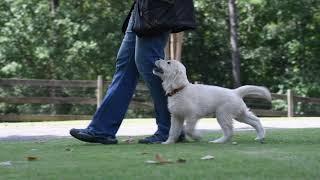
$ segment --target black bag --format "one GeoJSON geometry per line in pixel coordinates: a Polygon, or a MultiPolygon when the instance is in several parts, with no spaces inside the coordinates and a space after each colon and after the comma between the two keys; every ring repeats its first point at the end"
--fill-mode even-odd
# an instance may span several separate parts
{"type": "Polygon", "coordinates": [[[170,31],[174,27],[176,23],[176,19],[175,4],[176,0],[136,0],[135,10],[133,12],[133,25],[132,29],[139,37],[144,36],[151,36],[159,34],[163,32],[170,31]]]}

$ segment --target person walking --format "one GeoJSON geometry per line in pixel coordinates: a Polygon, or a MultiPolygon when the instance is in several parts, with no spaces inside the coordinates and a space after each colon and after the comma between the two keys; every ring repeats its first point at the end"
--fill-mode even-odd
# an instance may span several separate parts
{"type": "MultiPolygon", "coordinates": [[[[168,39],[169,34],[173,32],[178,32],[196,28],[194,13],[193,0],[144,0],[146,1],[136,0],[133,4],[131,9],[123,25],[122,30],[125,34],[116,58],[116,68],[111,85],[109,87],[102,103],[95,113],[92,120],[86,129],[70,129],[70,135],[79,140],[92,143],[113,144],[117,144],[116,134],[124,118],[133,95],[138,81],[139,76],[141,76],[149,89],[154,105],[155,116],[157,125],[157,131],[151,136],[138,140],[139,143],[149,144],[165,142],[168,137],[170,126],[170,114],[167,107],[167,98],[161,84],[161,80],[152,73],[155,61],[160,59],[164,59],[164,49],[168,39]],[[142,18],[145,8],[145,13],[150,12],[156,13],[168,10],[168,4],[176,16],[173,24],[168,28],[159,28],[155,27],[152,31],[150,29],[142,31],[136,30],[138,26],[145,25],[142,18]],[[149,12],[147,8],[153,8],[149,12]],[[148,1],[147,7],[144,3],[148,1]]],[[[180,139],[183,139],[185,135],[181,134],[180,139]]],[[[169,21],[168,17],[160,16],[165,18],[169,21]]]]}

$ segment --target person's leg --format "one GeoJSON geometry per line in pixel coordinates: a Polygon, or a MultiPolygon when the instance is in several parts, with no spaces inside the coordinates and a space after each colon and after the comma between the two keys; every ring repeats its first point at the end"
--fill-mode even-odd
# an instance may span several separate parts
{"type": "Polygon", "coordinates": [[[162,87],[162,83],[161,79],[153,74],[152,71],[155,61],[160,59],[164,59],[164,48],[168,39],[169,33],[164,33],[157,36],[151,37],[137,37],[136,42],[136,56],[135,58],[137,67],[140,74],[143,78],[150,91],[154,104],[156,121],[158,128],[157,132],[155,134],[164,138],[160,141],[164,141],[167,139],[170,127],[170,114],[167,107],[167,98],[164,91],[162,87]]]}
{"type": "Polygon", "coordinates": [[[108,137],[114,139],[117,132],[127,111],[128,107],[133,95],[138,80],[139,74],[135,62],[135,54],[136,34],[131,31],[132,21],[130,20],[125,36],[123,40],[117,56],[116,63],[116,71],[113,78],[111,85],[110,85],[101,105],[95,113],[92,120],[87,128],[82,130],[76,129],[71,130],[70,134],[76,138],[88,142],[97,142],[95,138],[104,137],[102,138],[108,137]]]}
{"type": "Polygon", "coordinates": [[[131,30],[127,30],[127,31],[117,56],[116,69],[112,82],[108,89],[107,93],[101,105],[94,115],[93,119],[87,128],[98,134],[115,137],[115,133],[116,134],[121,124],[127,110],[135,89],[139,75],[136,67],[135,60],[135,42],[136,35],[131,30]]]}

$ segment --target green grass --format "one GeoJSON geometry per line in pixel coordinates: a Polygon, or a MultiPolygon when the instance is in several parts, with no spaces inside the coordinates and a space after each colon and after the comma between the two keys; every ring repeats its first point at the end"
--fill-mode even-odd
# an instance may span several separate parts
{"type": "Polygon", "coordinates": [[[239,145],[225,144],[208,144],[206,140],[219,137],[220,133],[211,133],[204,137],[203,142],[197,142],[183,143],[172,145],[151,145],[129,144],[122,143],[115,145],[86,144],[69,138],[63,139],[55,139],[44,141],[0,141],[0,162],[7,161],[11,161],[13,166],[0,166],[0,179],[30,179],[34,180],[57,179],[119,179],[127,180],[131,179],[148,180],[165,179],[184,180],[193,179],[197,180],[214,179],[260,179],[320,179],[320,129],[295,129],[291,130],[271,130],[267,131],[268,135],[265,144],[260,144],[253,141],[255,134],[253,131],[249,132],[237,132],[233,140],[239,145]],[[149,164],[144,163],[147,160],[153,160],[157,152],[167,159],[176,160],[180,158],[186,159],[186,163],[179,163],[161,165],[149,164]],[[201,156],[210,155],[216,156],[214,160],[200,160],[201,156]],[[34,161],[27,161],[25,157],[34,155],[40,159],[34,161]]]}

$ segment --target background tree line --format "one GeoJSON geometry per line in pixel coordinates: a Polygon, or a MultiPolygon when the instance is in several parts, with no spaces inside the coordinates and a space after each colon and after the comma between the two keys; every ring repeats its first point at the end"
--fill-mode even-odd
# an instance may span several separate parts
{"type": "MultiPolygon", "coordinates": [[[[106,0],[84,1],[30,0],[1,0],[0,5],[0,78],[68,79],[96,79],[97,75],[103,75],[105,79],[111,80],[114,71],[115,57],[123,36],[120,30],[123,21],[130,8],[132,1],[106,0]]],[[[284,0],[237,0],[239,26],[238,30],[241,65],[241,83],[263,85],[270,88],[272,92],[284,93],[288,89],[292,89],[299,95],[315,97],[320,97],[320,77],[319,73],[320,65],[320,0],[302,0],[298,1],[284,0]]],[[[195,0],[197,22],[199,26],[196,31],[185,33],[182,54],[182,60],[187,67],[190,80],[199,82],[233,88],[232,69],[229,38],[228,0],[195,0]]],[[[9,91],[2,87],[0,93],[6,94],[14,93],[18,94],[34,93],[38,92],[22,87],[9,91]]],[[[16,106],[2,105],[0,107],[1,114],[19,110],[16,106]]],[[[62,111],[72,111],[92,113],[94,107],[88,108],[84,107],[73,110],[64,106],[62,111]]],[[[61,91],[61,95],[80,94],[76,91],[61,91]]],[[[30,105],[25,105],[19,109],[28,109],[30,105]]],[[[82,90],[81,93],[88,94],[90,90],[82,90]]],[[[46,93],[39,90],[40,94],[46,93]]],[[[48,94],[53,93],[48,90],[48,94]]]]}

